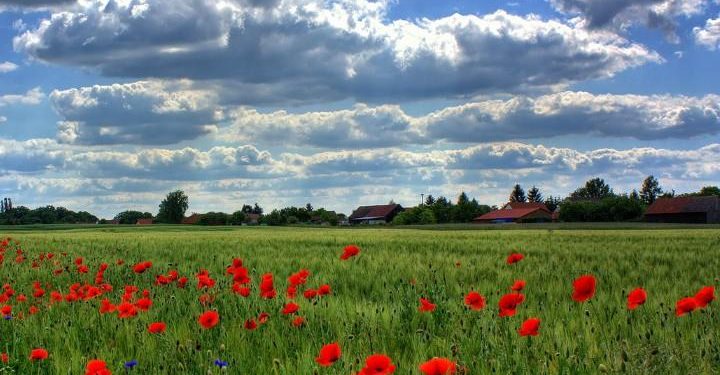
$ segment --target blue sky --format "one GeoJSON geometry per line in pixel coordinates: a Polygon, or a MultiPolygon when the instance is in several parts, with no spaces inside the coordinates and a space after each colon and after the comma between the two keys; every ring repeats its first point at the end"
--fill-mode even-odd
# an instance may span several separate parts
{"type": "Polygon", "coordinates": [[[692,191],[709,184],[720,184],[720,73],[720,3],[716,0],[532,0],[503,1],[365,0],[176,0],[172,6],[157,0],[0,0],[0,194],[30,207],[54,203],[108,217],[128,208],[154,211],[165,192],[181,187],[190,194],[192,211],[233,210],[255,201],[268,208],[311,203],[348,213],[357,205],[394,201],[413,206],[421,193],[454,197],[463,190],[486,204],[502,204],[513,184],[536,185],[547,195],[566,195],[590,177],[602,176],[619,192],[637,189],[645,175],[656,175],[667,190],[692,191]]]}

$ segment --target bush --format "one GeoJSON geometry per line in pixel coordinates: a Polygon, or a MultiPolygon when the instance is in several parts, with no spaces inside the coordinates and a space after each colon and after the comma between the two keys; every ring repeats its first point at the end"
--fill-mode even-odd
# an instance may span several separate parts
{"type": "Polygon", "coordinates": [[[613,196],[598,200],[573,201],[569,200],[562,203],[560,207],[560,220],[568,222],[607,222],[630,221],[639,219],[642,215],[644,210],[644,206],[641,201],[625,196],[613,196]]]}
{"type": "Polygon", "coordinates": [[[210,212],[203,215],[198,222],[198,225],[205,225],[212,226],[223,225],[227,225],[230,221],[230,215],[220,212],[210,212]]]}

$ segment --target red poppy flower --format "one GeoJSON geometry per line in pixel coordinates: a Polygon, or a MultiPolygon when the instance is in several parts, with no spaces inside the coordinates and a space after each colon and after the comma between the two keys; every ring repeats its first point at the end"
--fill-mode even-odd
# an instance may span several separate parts
{"type": "Polygon", "coordinates": [[[11,316],[12,314],[12,307],[8,305],[6,305],[1,308],[0,309],[0,313],[4,316],[11,316]]]}
{"type": "Polygon", "coordinates": [[[219,315],[216,311],[207,311],[200,315],[198,321],[201,326],[206,329],[210,329],[217,325],[219,321],[219,315]]]}
{"type": "Polygon", "coordinates": [[[297,288],[294,286],[291,285],[287,287],[286,296],[288,299],[292,299],[296,298],[297,292],[297,288]]]}
{"type": "Polygon", "coordinates": [[[499,308],[499,317],[506,317],[515,316],[517,308],[524,300],[524,295],[517,293],[510,293],[512,294],[507,294],[501,297],[498,304],[499,308]]]}
{"type": "Polygon", "coordinates": [[[293,319],[292,324],[295,327],[301,327],[303,326],[305,322],[305,318],[301,316],[298,316],[293,319]]]}
{"type": "Polygon", "coordinates": [[[101,305],[99,310],[101,314],[110,313],[115,311],[116,307],[111,303],[109,299],[106,298],[101,301],[101,305]]]}
{"type": "Polygon", "coordinates": [[[234,283],[232,288],[234,293],[239,295],[243,297],[248,297],[250,294],[250,288],[242,286],[242,284],[235,282],[237,283],[234,283]]]}
{"type": "Polygon", "coordinates": [[[341,350],[340,346],[336,343],[332,343],[323,346],[320,350],[318,357],[315,358],[315,361],[321,366],[326,367],[330,366],[336,362],[341,356],[341,350]]]}
{"type": "Polygon", "coordinates": [[[438,358],[436,357],[420,365],[419,368],[421,372],[426,375],[451,375],[456,373],[456,364],[448,359],[444,358],[438,358]]]}
{"type": "Polygon", "coordinates": [[[48,351],[44,349],[40,348],[35,348],[37,349],[32,349],[30,353],[30,360],[33,361],[41,361],[47,359],[49,355],[48,351]]]}
{"type": "Polygon", "coordinates": [[[517,253],[512,253],[507,257],[506,262],[508,264],[514,264],[523,260],[524,256],[523,254],[517,253]]]}
{"type": "Polygon", "coordinates": [[[318,295],[323,296],[327,295],[331,293],[331,287],[327,284],[323,284],[325,285],[321,285],[318,289],[318,295]]]}
{"type": "Polygon", "coordinates": [[[9,363],[9,355],[6,353],[4,352],[0,354],[0,360],[1,362],[6,364],[9,363]]]}
{"type": "Polygon", "coordinates": [[[354,245],[349,245],[345,247],[344,246],[343,253],[340,258],[342,260],[346,260],[352,257],[356,256],[360,253],[360,249],[358,246],[354,245]]]}
{"type": "Polygon", "coordinates": [[[374,354],[367,357],[365,362],[365,366],[357,375],[386,375],[393,374],[395,370],[395,367],[392,363],[391,358],[383,354],[374,354]]]}
{"type": "Polygon", "coordinates": [[[274,289],[273,276],[270,272],[266,274],[262,275],[260,286],[261,297],[267,299],[271,299],[276,296],[276,292],[274,289]]]}
{"type": "Polygon", "coordinates": [[[111,373],[104,361],[98,359],[90,360],[86,366],[86,370],[85,375],[111,375],[111,373]]]}
{"type": "Polygon", "coordinates": [[[131,318],[136,316],[137,315],[137,311],[136,306],[130,303],[126,302],[123,302],[116,307],[116,308],[118,312],[118,317],[121,318],[131,318]]]}
{"type": "Polygon", "coordinates": [[[153,303],[151,299],[147,298],[141,298],[136,301],[135,306],[139,309],[143,311],[148,311],[152,305],[153,303]]]}
{"type": "Polygon", "coordinates": [[[296,304],[292,302],[290,302],[285,305],[282,311],[282,314],[287,315],[296,313],[299,309],[299,305],[296,304]]]}
{"type": "Polygon", "coordinates": [[[133,267],[133,271],[138,274],[142,274],[143,273],[148,269],[152,267],[152,262],[146,261],[145,262],[141,262],[134,265],[133,267]]]}
{"type": "Polygon", "coordinates": [[[707,286],[702,288],[698,291],[694,297],[697,303],[699,308],[704,308],[711,302],[715,299],[714,292],[715,288],[712,286],[707,286]]]}
{"type": "Polygon", "coordinates": [[[472,291],[466,295],[465,300],[465,305],[469,307],[471,310],[475,310],[477,311],[481,310],[486,306],[486,302],[484,297],[480,293],[472,291]]]}
{"type": "Polygon", "coordinates": [[[676,316],[680,317],[689,313],[690,313],[698,308],[698,303],[696,299],[692,297],[687,297],[680,300],[676,303],[676,316]]]}
{"type": "Polygon", "coordinates": [[[155,323],[151,323],[148,327],[148,331],[153,334],[159,334],[165,332],[166,328],[166,324],[163,322],[153,322],[155,323]]]}
{"type": "Polygon", "coordinates": [[[627,297],[627,307],[629,310],[633,310],[637,308],[645,303],[647,298],[647,292],[642,288],[636,288],[629,293],[627,297]]]}
{"type": "Polygon", "coordinates": [[[177,284],[178,288],[185,288],[186,285],[188,281],[188,278],[186,277],[181,277],[177,280],[177,284]]]}
{"type": "Polygon", "coordinates": [[[268,321],[270,316],[269,314],[265,312],[261,312],[258,316],[258,321],[260,324],[264,324],[268,321]]]}
{"type": "Polygon", "coordinates": [[[522,291],[525,287],[526,286],[526,282],[523,280],[516,280],[512,286],[511,285],[510,290],[518,292],[522,291]]]}
{"type": "Polygon", "coordinates": [[[248,330],[254,330],[257,328],[257,324],[255,320],[253,319],[247,319],[244,324],[244,328],[248,330]]]}
{"type": "Polygon", "coordinates": [[[529,318],[522,323],[521,327],[518,331],[521,336],[536,336],[540,333],[538,332],[540,325],[540,319],[536,318],[529,318]]]}
{"type": "Polygon", "coordinates": [[[315,298],[318,294],[317,290],[311,289],[306,289],[303,294],[306,299],[311,299],[315,298]]]}
{"type": "Polygon", "coordinates": [[[572,299],[577,302],[584,302],[592,298],[595,293],[596,287],[596,279],[591,275],[583,275],[576,279],[573,283],[573,290],[572,299]]]}
{"type": "Polygon", "coordinates": [[[305,284],[310,273],[307,269],[303,269],[296,273],[295,273],[288,277],[288,281],[290,285],[295,286],[297,286],[305,284]]]}
{"type": "Polygon", "coordinates": [[[39,311],[39,309],[35,306],[31,306],[28,311],[28,312],[30,315],[34,315],[38,313],[39,311]]]}
{"type": "Polygon", "coordinates": [[[422,298],[420,298],[420,304],[419,311],[422,312],[431,312],[435,310],[436,306],[436,304],[431,303],[428,299],[422,298]]]}

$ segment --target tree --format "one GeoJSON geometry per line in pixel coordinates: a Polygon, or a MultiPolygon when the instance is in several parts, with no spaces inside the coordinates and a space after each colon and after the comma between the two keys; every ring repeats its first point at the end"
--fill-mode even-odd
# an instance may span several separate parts
{"type": "Polygon", "coordinates": [[[311,203],[307,203],[305,207],[305,208],[308,213],[312,213],[314,211],[313,207],[311,203]]]}
{"type": "Polygon", "coordinates": [[[570,196],[571,199],[576,200],[601,200],[601,199],[614,196],[613,190],[605,183],[603,179],[599,178],[594,178],[587,181],[584,186],[579,188],[574,192],[570,196]]]}
{"type": "Polygon", "coordinates": [[[253,207],[250,205],[244,204],[241,209],[241,211],[245,214],[249,214],[253,213],[253,207]]]}
{"type": "Polygon", "coordinates": [[[462,191],[457,200],[457,205],[464,205],[469,203],[469,199],[467,195],[464,191],[462,191]]]}
{"type": "Polygon", "coordinates": [[[660,186],[658,180],[654,176],[650,175],[643,182],[642,187],[640,191],[640,198],[644,203],[649,205],[653,203],[663,192],[660,186]]]}
{"type": "Polygon", "coordinates": [[[510,195],[509,200],[511,202],[526,202],[527,200],[525,193],[525,192],[522,187],[518,184],[516,184],[513,189],[510,195]]]}
{"type": "Polygon", "coordinates": [[[640,201],[641,199],[640,195],[636,189],[633,189],[629,196],[632,200],[640,201]]]}
{"type": "Polygon", "coordinates": [[[547,208],[552,212],[554,212],[560,205],[562,201],[559,197],[548,196],[545,200],[544,203],[547,208]]]}
{"type": "Polygon", "coordinates": [[[711,195],[720,196],[720,189],[716,186],[705,186],[699,191],[699,195],[702,196],[709,196],[711,195]]]}
{"type": "Polygon", "coordinates": [[[543,202],[543,198],[542,195],[537,187],[533,185],[533,187],[529,190],[528,191],[527,198],[528,202],[532,202],[541,203],[543,202]]]}
{"type": "Polygon", "coordinates": [[[118,221],[119,224],[136,224],[139,219],[143,219],[152,218],[152,214],[148,212],[144,212],[130,210],[126,210],[116,215],[114,219],[118,221]]]}
{"type": "Polygon", "coordinates": [[[231,215],[230,220],[230,224],[233,225],[242,225],[246,218],[246,214],[242,211],[244,210],[238,210],[240,211],[236,211],[231,215]]]}
{"type": "Polygon", "coordinates": [[[189,205],[189,200],[187,195],[181,190],[177,190],[169,193],[159,206],[158,221],[163,223],[176,224],[181,224],[189,205]]]}
{"type": "Polygon", "coordinates": [[[262,207],[259,206],[257,202],[254,205],[254,206],[251,213],[259,215],[261,215],[263,214],[263,210],[262,207]]]}
{"type": "Polygon", "coordinates": [[[426,206],[431,206],[435,203],[435,199],[432,195],[428,195],[424,202],[426,206]]]}

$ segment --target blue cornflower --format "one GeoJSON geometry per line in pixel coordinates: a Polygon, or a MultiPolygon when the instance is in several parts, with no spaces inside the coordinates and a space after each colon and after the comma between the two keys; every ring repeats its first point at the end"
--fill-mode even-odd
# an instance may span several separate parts
{"type": "Polygon", "coordinates": [[[6,320],[11,320],[12,318],[12,316],[10,315],[5,315],[4,318],[6,320]]]}
{"type": "Polygon", "coordinates": [[[228,366],[228,362],[223,361],[219,359],[216,359],[214,362],[214,364],[222,369],[228,366]]]}
{"type": "Polygon", "coordinates": [[[124,364],[124,367],[129,370],[132,370],[138,363],[138,361],[133,359],[134,360],[129,361],[124,364]]]}

